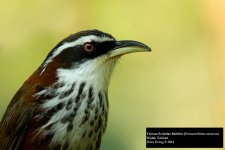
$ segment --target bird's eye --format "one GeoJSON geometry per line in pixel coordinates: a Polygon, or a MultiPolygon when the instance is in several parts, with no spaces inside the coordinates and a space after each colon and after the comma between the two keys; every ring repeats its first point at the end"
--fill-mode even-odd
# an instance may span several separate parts
{"type": "Polygon", "coordinates": [[[88,52],[92,52],[94,49],[94,45],[90,43],[85,43],[84,46],[84,50],[88,52]]]}

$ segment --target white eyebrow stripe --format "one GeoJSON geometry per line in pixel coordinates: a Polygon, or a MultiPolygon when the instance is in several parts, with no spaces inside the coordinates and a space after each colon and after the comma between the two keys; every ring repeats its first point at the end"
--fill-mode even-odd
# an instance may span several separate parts
{"type": "Polygon", "coordinates": [[[62,44],[64,45],[62,45],[56,49],[55,49],[53,53],[44,63],[42,67],[43,68],[40,75],[42,75],[42,74],[45,70],[45,69],[49,63],[51,63],[53,59],[54,58],[58,55],[65,49],[76,46],[77,45],[83,45],[85,43],[93,41],[98,42],[111,41],[115,40],[113,38],[107,37],[106,36],[100,37],[93,35],[87,35],[89,36],[85,36],[81,37],[78,39],[72,42],[66,42],[62,44]]]}

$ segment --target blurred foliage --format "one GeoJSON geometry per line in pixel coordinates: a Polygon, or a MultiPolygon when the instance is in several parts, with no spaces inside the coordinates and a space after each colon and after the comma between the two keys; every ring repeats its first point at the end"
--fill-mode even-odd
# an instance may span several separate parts
{"type": "Polygon", "coordinates": [[[38,67],[51,49],[63,38],[72,33],[83,30],[96,28],[112,34],[118,39],[131,39],[141,41],[151,46],[153,50],[152,53],[138,53],[125,56],[121,59],[114,72],[109,90],[110,108],[108,127],[107,131],[103,140],[102,150],[119,149],[126,149],[133,150],[145,149],[145,127],[225,127],[225,116],[225,92],[225,41],[225,1],[221,0],[207,0],[203,1],[189,0],[157,0],[159,1],[147,0],[132,1],[126,0],[122,1],[118,0],[111,1],[95,0],[74,1],[72,0],[48,0],[31,1],[25,0],[10,0],[8,1],[1,1],[0,10],[0,31],[1,35],[0,42],[0,66],[1,70],[0,79],[0,116],[2,116],[7,106],[13,95],[34,70],[38,67]]]}

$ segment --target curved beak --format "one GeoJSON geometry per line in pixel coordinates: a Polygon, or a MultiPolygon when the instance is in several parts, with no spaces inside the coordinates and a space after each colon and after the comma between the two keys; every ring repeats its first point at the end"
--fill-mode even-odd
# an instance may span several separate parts
{"type": "Polygon", "coordinates": [[[136,52],[150,52],[151,50],[151,48],[146,45],[142,43],[137,41],[128,40],[125,40],[121,41],[116,41],[114,48],[111,49],[109,53],[110,57],[120,56],[126,54],[136,52]]]}

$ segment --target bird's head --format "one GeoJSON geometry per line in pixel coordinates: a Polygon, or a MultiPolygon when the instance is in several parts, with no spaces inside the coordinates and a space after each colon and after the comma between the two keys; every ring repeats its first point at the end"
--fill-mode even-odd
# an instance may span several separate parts
{"type": "Polygon", "coordinates": [[[126,40],[122,41],[118,41],[111,35],[98,30],[86,30],[71,35],[63,40],[54,47],[42,64],[39,69],[40,76],[50,75],[53,71],[57,77],[58,82],[65,82],[70,83],[77,82],[84,82],[81,80],[90,80],[99,82],[99,84],[104,84],[108,85],[109,79],[114,66],[119,58],[123,55],[129,53],[143,51],[150,51],[150,48],[144,44],[136,41],[126,40]]]}

